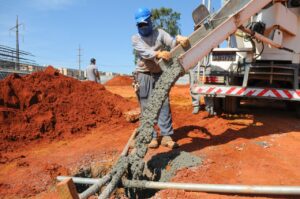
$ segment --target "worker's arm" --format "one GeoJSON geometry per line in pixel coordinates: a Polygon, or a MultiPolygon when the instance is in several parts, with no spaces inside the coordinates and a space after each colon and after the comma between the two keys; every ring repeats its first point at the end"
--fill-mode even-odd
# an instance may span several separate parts
{"type": "Polygon", "coordinates": [[[148,47],[137,35],[134,35],[132,38],[132,45],[137,54],[144,59],[148,59],[148,60],[156,58],[156,56],[157,52],[148,47]]]}
{"type": "Polygon", "coordinates": [[[144,59],[149,60],[157,58],[157,59],[161,59],[161,58],[168,61],[171,57],[171,56],[170,52],[166,51],[162,51],[158,50],[157,51],[153,50],[147,46],[144,42],[141,41],[139,37],[135,35],[135,36],[132,37],[132,45],[134,49],[137,53],[138,55],[144,59]]]}
{"type": "Polygon", "coordinates": [[[164,44],[165,45],[171,48],[173,48],[178,44],[180,44],[183,48],[184,46],[184,48],[188,46],[189,44],[188,38],[181,35],[177,35],[176,38],[174,38],[169,34],[165,31],[161,29],[159,29],[160,33],[162,36],[162,41],[164,44]]]}
{"type": "Polygon", "coordinates": [[[171,49],[175,47],[176,45],[176,39],[171,36],[170,34],[165,31],[161,29],[158,29],[160,36],[161,34],[162,43],[166,46],[170,47],[171,49]]]}

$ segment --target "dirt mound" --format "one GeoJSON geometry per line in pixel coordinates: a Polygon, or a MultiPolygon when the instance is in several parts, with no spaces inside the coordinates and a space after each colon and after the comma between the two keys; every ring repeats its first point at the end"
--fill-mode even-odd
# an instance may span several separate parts
{"type": "Polygon", "coordinates": [[[115,76],[115,77],[105,83],[105,85],[110,86],[131,86],[133,81],[133,79],[129,76],[115,76]]]}
{"type": "Polygon", "coordinates": [[[113,94],[106,90],[103,85],[88,81],[82,82],[62,75],[52,67],[48,67],[45,71],[35,73],[22,77],[15,74],[9,76],[0,82],[0,151],[6,151],[27,143],[33,140],[44,138],[53,139],[59,138],[81,132],[85,132],[95,127],[100,124],[110,124],[126,122],[122,116],[122,113],[134,107],[134,104],[118,95],[113,94]]]}

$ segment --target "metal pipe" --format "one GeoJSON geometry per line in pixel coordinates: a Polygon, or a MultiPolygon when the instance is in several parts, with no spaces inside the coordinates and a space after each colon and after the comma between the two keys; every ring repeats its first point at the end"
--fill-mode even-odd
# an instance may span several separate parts
{"type": "MultiPolygon", "coordinates": [[[[85,184],[89,184],[93,185],[78,196],[82,199],[83,199],[87,198],[95,193],[110,180],[114,182],[115,183],[109,183],[106,188],[100,196],[105,198],[110,196],[110,195],[113,191],[116,185],[122,176],[126,169],[125,166],[124,168],[120,168],[121,171],[117,172],[116,176],[112,176],[111,172],[104,176],[103,178],[99,179],[80,178],[76,177],[71,177],[72,179],[74,183],[85,184]]],[[[137,133],[137,129],[135,129],[133,133],[131,135],[120,155],[118,159],[118,162],[123,156],[124,158],[127,154],[130,146],[130,144],[135,137],[137,133]]],[[[58,176],[56,180],[61,181],[65,179],[70,177],[64,176],[58,176]]]]}
{"type": "Polygon", "coordinates": [[[99,196],[98,199],[105,199],[109,198],[112,193],[115,189],[117,185],[121,179],[126,170],[128,166],[128,162],[126,165],[121,165],[124,167],[119,168],[117,172],[115,173],[110,182],[99,196]]]}
{"type": "Polygon", "coordinates": [[[121,154],[119,158],[119,160],[122,156],[126,156],[130,147],[131,142],[132,142],[135,137],[137,133],[137,129],[136,128],[130,137],[121,154]]]}
{"type": "Polygon", "coordinates": [[[86,190],[80,194],[79,193],[79,198],[81,199],[85,199],[94,194],[111,179],[111,176],[108,174],[102,178],[96,183],[94,184],[86,190]]]}
{"type": "Polygon", "coordinates": [[[73,182],[77,184],[83,184],[92,185],[99,182],[99,180],[100,180],[102,179],[90,178],[83,178],[79,177],[63,176],[59,176],[56,178],[58,181],[62,181],[66,179],[72,178],[73,182]]]}
{"type": "Polygon", "coordinates": [[[111,176],[107,174],[103,177],[99,179],[91,178],[70,177],[68,176],[58,176],[57,179],[58,181],[62,181],[66,179],[72,178],[73,182],[77,184],[84,184],[93,185],[83,192],[79,194],[80,199],[85,199],[97,192],[99,189],[111,179],[111,176]]]}
{"type": "Polygon", "coordinates": [[[300,186],[272,186],[250,185],[237,185],[215,184],[203,184],[181,183],[159,182],[144,181],[132,180],[133,181],[128,180],[124,180],[123,183],[124,187],[135,188],[160,189],[175,189],[193,191],[211,192],[218,193],[223,193],[246,194],[256,194],[279,195],[300,195],[300,186]]]}
{"type": "Polygon", "coordinates": [[[210,14],[211,12],[211,0],[208,0],[207,5],[207,7],[210,14]]]}
{"type": "MultiPolygon", "coordinates": [[[[115,175],[113,176],[111,181],[99,196],[98,198],[101,199],[109,198],[109,197],[116,187],[117,183],[118,183],[125,172],[127,168],[128,163],[127,165],[123,165],[123,167],[119,169],[115,175]]],[[[127,154],[131,143],[135,137],[138,132],[136,128],[130,137],[119,158],[118,161],[122,158],[126,156],[127,154]]]]}
{"type": "Polygon", "coordinates": [[[252,35],[250,36],[254,36],[257,39],[266,43],[272,46],[273,47],[277,48],[281,48],[282,47],[281,44],[279,44],[270,39],[266,37],[265,36],[253,31],[250,29],[246,28],[242,26],[238,28],[240,29],[240,30],[246,33],[252,35]]]}

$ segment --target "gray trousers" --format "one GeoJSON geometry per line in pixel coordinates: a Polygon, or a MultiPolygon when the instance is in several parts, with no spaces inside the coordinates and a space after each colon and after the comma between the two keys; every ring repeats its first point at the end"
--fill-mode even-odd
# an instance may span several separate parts
{"type": "MultiPolygon", "coordinates": [[[[142,114],[147,104],[148,100],[152,94],[153,91],[155,87],[155,85],[161,74],[152,74],[138,73],[137,78],[140,86],[138,92],[138,97],[141,109],[142,114]]],[[[171,109],[170,111],[169,97],[167,97],[167,98],[163,104],[158,117],[158,125],[160,129],[162,137],[163,136],[172,135],[174,131],[173,130],[172,124],[171,109]]],[[[157,136],[157,134],[154,130],[153,135],[154,138],[158,137],[157,136]]]]}
{"type": "Polygon", "coordinates": [[[192,98],[192,103],[193,107],[201,106],[200,105],[200,95],[196,93],[192,93],[192,88],[193,84],[197,83],[198,82],[197,79],[197,71],[194,71],[192,68],[189,72],[189,76],[190,88],[190,94],[192,98]]]}

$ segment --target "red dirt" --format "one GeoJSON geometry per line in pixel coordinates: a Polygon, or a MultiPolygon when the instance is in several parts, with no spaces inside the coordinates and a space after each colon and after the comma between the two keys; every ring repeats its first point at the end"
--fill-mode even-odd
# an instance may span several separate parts
{"type": "MultiPolygon", "coordinates": [[[[180,150],[186,151],[203,158],[204,164],[195,167],[180,170],[171,181],[178,182],[236,184],[283,185],[300,185],[300,175],[299,171],[300,165],[300,130],[299,119],[295,118],[293,114],[280,108],[265,108],[243,107],[242,114],[230,116],[214,117],[209,117],[205,111],[195,116],[191,114],[192,109],[188,86],[175,86],[171,91],[170,97],[175,133],[174,137],[180,145],[180,150]],[[267,143],[266,147],[261,143],[267,143]]],[[[56,198],[54,175],[70,175],[83,166],[92,165],[95,161],[106,162],[113,162],[122,150],[131,133],[139,124],[118,122],[114,124],[102,124],[91,130],[91,133],[75,136],[71,139],[60,140],[49,143],[45,142],[30,146],[23,147],[21,151],[17,151],[1,153],[2,159],[6,159],[5,163],[0,163],[0,195],[4,197],[18,198],[31,196],[35,198],[56,198]]],[[[190,198],[213,199],[246,199],[294,198],[285,196],[280,197],[268,196],[253,196],[229,195],[168,190],[157,192],[153,198],[190,198]]],[[[116,93],[136,103],[135,94],[131,86],[114,86],[105,88],[111,92],[116,93]]],[[[149,151],[146,158],[170,151],[167,147],[160,147],[149,151]]]]}
{"type": "Polygon", "coordinates": [[[129,76],[116,76],[114,77],[105,83],[105,86],[131,86],[133,81],[131,77],[129,76]]]}
{"type": "Polygon", "coordinates": [[[9,151],[36,140],[54,140],[73,135],[86,132],[104,123],[109,123],[113,125],[126,122],[122,117],[122,112],[129,110],[137,105],[121,97],[106,90],[103,85],[88,81],[83,82],[61,75],[53,67],[49,67],[43,72],[39,72],[22,77],[17,75],[12,75],[0,82],[0,151],[9,151]]]}

